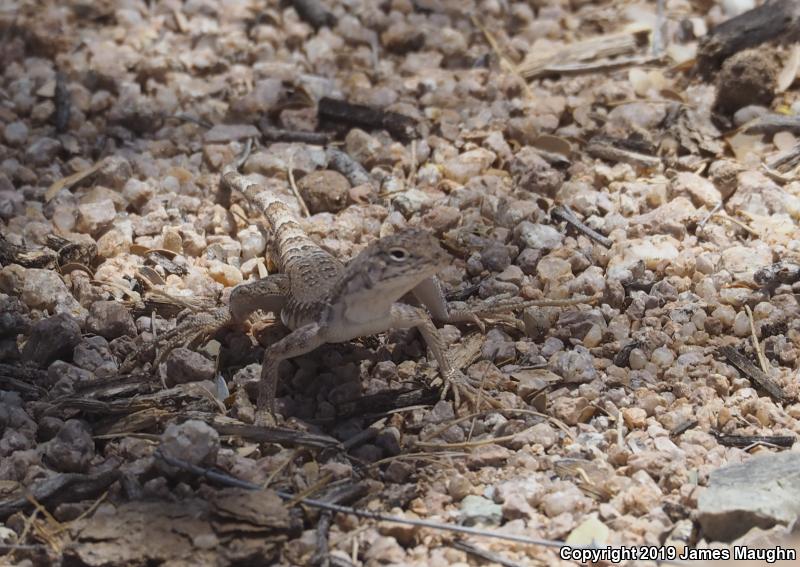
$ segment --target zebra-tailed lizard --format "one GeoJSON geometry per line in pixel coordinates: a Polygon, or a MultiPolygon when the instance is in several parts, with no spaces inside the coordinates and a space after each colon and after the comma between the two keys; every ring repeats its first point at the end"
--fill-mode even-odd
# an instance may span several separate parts
{"type": "Polygon", "coordinates": [[[346,266],[315,243],[302,229],[288,206],[278,197],[249,181],[237,171],[241,162],[224,167],[221,181],[223,190],[236,189],[258,208],[271,226],[281,272],[253,282],[239,285],[231,292],[229,307],[194,316],[160,338],[159,343],[164,345],[161,358],[174,347],[190,338],[211,333],[229,324],[244,324],[248,317],[257,310],[279,314],[282,322],[292,332],[265,349],[258,392],[258,408],[274,413],[279,364],[283,360],[304,354],[323,344],[342,342],[392,329],[417,327],[437,362],[444,385],[442,397],[452,388],[458,406],[459,391],[471,393],[473,389],[458,369],[453,367],[447,355],[445,344],[432,320],[446,323],[471,322],[484,329],[478,316],[532,306],[560,306],[591,302],[594,298],[581,297],[567,300],[523,301],[505,301],[468,310],[453,310],[449,308],[435,274],[450,263],[451,259],[433,235],[421,229],[409,228],[377,240],[368,246],[346,266]],[[410,292],[424,308],[400,302],[410,292]]]}

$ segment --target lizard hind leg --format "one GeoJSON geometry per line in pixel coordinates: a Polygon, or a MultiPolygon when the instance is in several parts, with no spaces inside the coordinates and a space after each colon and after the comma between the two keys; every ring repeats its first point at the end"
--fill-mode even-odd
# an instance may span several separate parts
{"type": "Polygon", "coordinates": [[[231,293],[228,308],[221,308],[209,313],[195,314],[162,337],[160,342],[164,345],[156,363],[160,363],[177,346],[196,341],[199,337],[212,335],[227,325],[243,325],[253,312],[260,310],[279,314],[288,294],[289,284],[288,276],[281,274],[274,274],[261,279],[236,286],[231,293]]]}
{"type": "Polygon", "coordinates": [[[220,308],[208,313],[202,313],[193,315],[173,329],[158,338],[155,345],[160,347],[160,351],[154,362],[156,367],[163,362],[172,350],[183,344],[189,344],[204,336],[212,335],[232,322],[228,308],[220,308]]]}
{"type": "Polygon", "coordinates": [[[278,371],[280,362],[309,352],[326,342],[320,325],[316,323],[311,323],[298,328],[277,342],[271,345],[265,350],[258,390],[257,408],[260,414],[265,410],[274,417],[276,412],[275,403],[278,379],[278,371]]]}
{"type": "Polygon", "coordinates": [[[207,313],[198,313],[189,316],[174,328],[167,331],[131,354],[126,359],[121,368],[122,373],[132,371],[139,360],[153,357],[157,351],[154,362],[156,367],[165,359],[168,354],[180,345],[192,342],[201,336],[211,334],[222,328],[231,322],[230,314],[228,308],[224,307],[207,313]]]}

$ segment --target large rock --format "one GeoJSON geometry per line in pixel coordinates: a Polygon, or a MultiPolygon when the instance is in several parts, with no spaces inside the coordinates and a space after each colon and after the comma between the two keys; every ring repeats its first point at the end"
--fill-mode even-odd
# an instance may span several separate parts
{"type": "Polygon", "coordinates": [[[680,244],[674,237],[662,235],[657,235],[644,239],[628,239],[623,242],[614,245],[612,256],[607,267],[607,275],[609,279],[616,279],[622,281],[628,281],[632,278],[631,271],[641,262],[647,269],[654,269],[663,263],[670,263],[678,257],[680,244]]]}
{"type": "Polygon", "coordinates": [[[213,380],[214,376],[214,363],[210,360],[202,355],[186,348],[181,347],[173,350],[168,356],[166,362],[166,382],[167,386],[171,387],[178,384],[209,380],[213,380]]]}
{"type": "Polygon", "coordinates": [[[463,153],[446,161],[442,166],[442,170],[445,177],[462,184],[467,183],[470,179],[483,173],[496,159],[496,155],[492,152],[483,148],[478,148],[463,153]]]}
{"type": "Polygon", "coordinates": [[[57,313],[68,313],[80,321],[85,320],[87,312],[73,296],[60,276],[55,271],[44,269],[27,269],[24,273],[24,282],[22,290],[21,299],[29,308],[49,311],[57,313]]]}
{"type": "Polygon", "coordinates": [[[72,419],[64,423],[55,438],[48,442],[45,448],[45,456],[47,464],[55,470],[62,472],[86,472],[95,454],[94,441],[88,426],[80,420],[72,419]]]}
{"type": "Polygon", "coordinates": [[[711,473],[707,489],[701,493],[698,502],[697,518],[708,540],[731,541],[745,534],[753,528],[767,529],[777,525],[790,526],[796,522],[800,513],[800,453],[788,452],[753,458],[744,463],[723,467],[711,473]]]}
{"type": "Polygon", "coordinates": [[[41,367],[46,367],[55,360],[71,357],[74,347],[80,342],[81,334],[80,327],[73,317],[65,313],[61,313],[39,321],[33,327],[31,333],[23,348],[22,355],[23,360],[37,365],[41,367]]]}
{"type": "Polygon", "coordinates": [[[87,320],[87,326],[88,330],[109,340],[112,340],[124,335],[131,336],[136,336],[136,327],[132,316],[126,307],[122,304],[116,301],[97,301],[91,306],[89,316],[87,320]]]}
{"type": "Polygon", "coordinates": [[[729,271],[732,275],[735,282],[739,282],[752,283],[755,271],[759,269],[772,264],[775,259],[771,248],[764,245],[756,246],[731,246],[722,251],[721,262],[722,268],[729,271]]]}
{"type": "MultiPolygon", "coordinates": [[[[161,437],[159,447],[160,451],[166,456],[194,465],[209,464],[215,464],[220,445],[218,432],[204,422],[197,420],[189,420],[181,424],[172,424],[167,427],[161,437]]],[[[166,471],[174,472],[171,466],[161,462],[158,466],[166,471]]]]}

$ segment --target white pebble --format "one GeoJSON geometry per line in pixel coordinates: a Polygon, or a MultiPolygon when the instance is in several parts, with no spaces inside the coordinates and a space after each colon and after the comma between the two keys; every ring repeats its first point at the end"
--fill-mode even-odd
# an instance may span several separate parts
{"type": "Polygon", "coordinates": [[[716,299],[717,291],[713,279],[709,277],[705,277],[695,285],[694,290],[696,294],[707,301],[710,301],[716,299]]]}
{"type": "Polygon", "coordinates": [[[758,320],[768,318],[774,311],[776,307],[770,303],[766,302],[760,302],[754,307],[753,312],[753,316],[755,320],[758,320]]]}
{"type": "Polygon", "coordinates": [[[644,368],[647,362],[647,358],[642,350],[638,348],[635,348],[631,350],[629,357],[629,365],[632,370],[640,370],[644,368]]]}
{"type": "Polygon", "coordinates": [[[734,308],[728,305],[721,305],[712,311],[712,316],[718,320],[726,327],[730,327],[733,323],[736,316],[736,312],[734,308]]]}
{"type": "Polygon", "coordinates": [[[661,347],[655,348],[651,356],[651,361],[659,367],[664,368],[671,366],[675,359],[673,352],[669,349],[663,346],[661,347]]]}
{"type": "Polygon", "coordinates": [[[262,233],[255,226],[251,226],[238,232],[237,237],[241,245],[241,256],[244,261],[262,256],[266,246],[266,241],[262,233]]]}
{"type": "Polygon", "coordinates": [[[743,311],[739,311],[736,315],[733,325],[733,331],[736,336],[742,337],[746,336],[750,334],[750,327],[749,320],[747,314],[743,311]]]}
{"type": "Polygon", "coordinates": [[[721,5],[723,13],[729,18],[739,15],[747,11],[755,8],[755,0],[722,0],[721,5]]]}
{"type": "Polygon", "coordinates": [[[696,261],[696,270],[699,272],[707,275],[713,273],[715,268],[715,264],[712,260],[711,255],[703,253],[697,256],[696,261]]]}
{"type": "Polygon", "coordinates": [[[210,264],[208,274],[211,278],[227,287],[231,287],[240,283],[244,280],[240,270],[233,266],[217,261],[212,261],[210,264]]]}

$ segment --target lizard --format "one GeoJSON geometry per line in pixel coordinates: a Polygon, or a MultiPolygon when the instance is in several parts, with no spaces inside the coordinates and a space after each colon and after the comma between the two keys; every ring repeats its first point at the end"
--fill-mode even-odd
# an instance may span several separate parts
{"type": "Polygon", "coordinates": [[[376,334],[391,329],[414,327],[418,329],[437,363],[443,381],[442,398],[452,389],[457,408],[462,390],[471,395],[472,387],[458,369],[454,368],[446,352],[446,346],[433,320],[443,323],[473,323],[485,329],[479,315],[536,305],[572,305],[589,299],[502,302],[473,310],[451,309],[446,300],[436,274],[453,260],[432,234],[420,228],[407,228],[374,241],[346,265],[324,250],[305,233],[289,207],[279,197],[250,181],[238,171],[245,157],[223,167],[220,184],[223,200],[228,200],[233,189],[241,193],[266,219],[272,231],[280,272],[255,281],[238,285],[231,292],[228,307],[196,315],[160,337],[159,343],[165,345],[155,365],[174,347],[192,337],[211,334],[227,325],[243,325],[251,314],[259,310],[275,313],[291,332],[265,349],[258,391],[257,408],[274,415],[279,362],[310,352],[322,344],[344,342],[357,337],[376,334]],[[409,294],[415,297],[420,307],[401,300],[409,294]]]}

